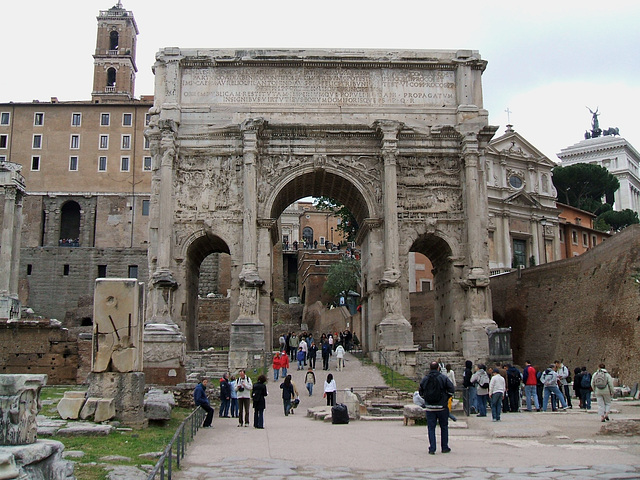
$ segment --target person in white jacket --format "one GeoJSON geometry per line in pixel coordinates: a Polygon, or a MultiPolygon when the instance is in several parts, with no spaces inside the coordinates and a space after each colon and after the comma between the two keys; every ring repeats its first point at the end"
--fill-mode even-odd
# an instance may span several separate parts
{"type": "Polygon", "coordinates": [[[497,369],[494,368],[489,386],[489,394],[492,416],[493,421],[500,421],[502,403],[506,389],[506,383],[504,379],[497,369]]]}
{"type": "Polygon", "coordinates": [[[341,343],[339,343],[335,350],[336,354],[337,362],[337,369],[338,371],[342,371],[344,367],[344,360],[345,350],[341,343]]]}

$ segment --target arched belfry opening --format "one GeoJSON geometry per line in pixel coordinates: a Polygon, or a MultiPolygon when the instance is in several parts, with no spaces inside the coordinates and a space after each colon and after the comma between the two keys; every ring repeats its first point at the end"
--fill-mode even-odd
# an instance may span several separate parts
{"type": "Polygon", "coordinates": [[[186,264],[185,287],[187,294],[184,309],[182,316],[185,320],[185,334],[187,341],[187,348],[192,351],[201,347],[198,336],[198,301],[204,291],[201,287],[201,281],[213,282],[214,286],[208,290],[215,290],[215,293],[226,297],[226,287],[224,293],[220,293],[221,285],[226,285],[230,276],[228,267],[220,271],[210,271],[210,264],[225,265],[219,258],[223,256],[229,256],[230,252],[229,247],[223,239],[210,232],[201,232],[201,234],[190,243],[186,250],[186,264]]]}
{"type": "Polygon", "coordinates": [[[114,67],[110,67],[107,71],[107,86],[108,86],[112,87],[116,85],[116,70],[114,67]]]}
{"type": "Polygon", "coordinates": [[[109,50],[117,50],[119,45],[119,33],[114,30],[110,32],[109,37],[109,50]]]}

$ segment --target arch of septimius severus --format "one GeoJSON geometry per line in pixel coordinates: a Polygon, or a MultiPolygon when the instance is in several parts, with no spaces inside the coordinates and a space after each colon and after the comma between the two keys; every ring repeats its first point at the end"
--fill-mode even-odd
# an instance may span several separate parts
{"type": "MultiPolygon", "coordinates": [[[[251,366],[271,344],[272,286],[274,245],[279,240],[278,217],[291,202],[306,196],[329,196],[348,206],[361,226],[358,241],[362,248],[363,344],[367,351],[412,347],[413,339],[409,317],[407,259],[409,251],[423,253],[433,262],[439,348],[460,351],[466,358],[477,359],[488,357],[487,328],[494,327],[489,288],[486,184],[483,151],[495,132],[483,107],[481,76],[487,64],[475,50],[435,51],[206,50],[165,48],[155,56],[155,102],[148,131],[153,157],[149,265],[150,279],[145,339],[159,342],[166,354],[172,344],[167,338],[184,334],[188,348],[198,347],[195,324],[199,265],[209,253],[230,253],[232,266],[230,365],[251,366]]],[[[161,364],[163,353],[144,353],[161,364]]]]}

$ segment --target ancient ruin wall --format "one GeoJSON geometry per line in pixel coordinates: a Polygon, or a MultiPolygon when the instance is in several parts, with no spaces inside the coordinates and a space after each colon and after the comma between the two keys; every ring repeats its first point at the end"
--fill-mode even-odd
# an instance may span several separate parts
{"type": "Polygon", "coordinates": [[[520,279],[516,273],[491,278],[494,318],[500,327],[512,327],[511,343],[515,362],[522,365],[526,359],[537,365],[545,365],[557,359],[562,361],[572,369],[577,366],[585,366],[593,372],[602,361],[611,373],[618,375],[625,384],[632,385],[640,379],[640,285],[631,277],[640,267],[640,224],[628,228],[581,256],[523,270],[520,279]]]}

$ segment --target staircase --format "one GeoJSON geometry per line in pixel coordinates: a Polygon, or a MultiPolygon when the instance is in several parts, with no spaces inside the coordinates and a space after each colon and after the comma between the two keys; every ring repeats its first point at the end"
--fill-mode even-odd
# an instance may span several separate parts
{"type": "MultiPolygon", "coordinates": [[[[462,389],[462,382],[465,365],[465,359],[458,351],[421,351],[416,354],[416,373],[418,383],[427,372],[428,374],[430,362],[436,361],[445,365],[451,363],[451,367],[454,372],[458,390],[462,389]]],[[[446,371],[441,372],[446,374],[446,371]]]]}
{"type": "Polygon", "coordinates": [[[217,351],[208,351],[188,351],[186,357],[186,372],[188,381],[196,381],[204,377],[214,380],[221,378],[223,374],[229,372],[228,365],[228,351],[223,352],[217,351]]]}

